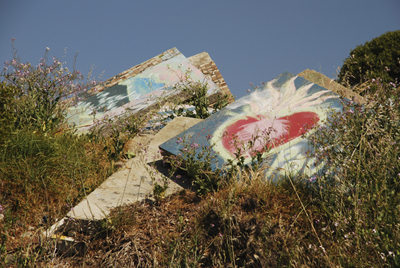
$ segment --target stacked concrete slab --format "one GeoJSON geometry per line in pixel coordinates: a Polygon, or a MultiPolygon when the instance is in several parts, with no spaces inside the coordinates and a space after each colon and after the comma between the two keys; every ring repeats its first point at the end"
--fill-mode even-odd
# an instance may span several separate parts
{"type": "Polygon", "coordinates": [[[223,78],[214,62],[205,51],[188,59],[181,54],[175,47],[141,64],[135,66],[109,79],[102,84],[90,90],[88,93],[82,94],[76,97],[77,105],[73,107],[69,110],[68,119],[71,124],[75,124],[80,130],[86,130],[93,125],[94,120],[100,120],[106,118],[112,118],[123,114],[129,112],[133,114],[138,113],[146,113],[158,103],[162,103],[167,101],[174,96],[178,96],[184,99],[190,97],[173,86],[177,84],[190,80],[194,82],[202,82],[208,84],[208,93],[209,103],[212,104],[217,100],[218,95],[222,96],[225,95],[232,96],[223,78]]]}
{"type": "MultiPolygon", "coordinates": [[[[183,139],[187,145],[198,144],[198,154],[202,146],[210,146],[217,160],[214,164],[214,169],[224,167],[229,159],[233,159],[236,147],[245,146],[247,142],[257,135],[262,137],[263,133],[267,133],[270,151],[264,154],[267,166],[266,177],[282,172],[305,172],[309,174],[318,171],[318,166],[311,169],[305,167],[313,167],[314,159],[309,159],[305,156],[308,149],[307,142],[304,137],[312,134],[314,130],[306,128],[322,124],[324,119],[328,116],[328,109],[341,110],[340,97],[336,92],[345,97],[353,97],[362,101],[362,98],[318,73],[308,69],[297,76],[290,73],[285,73],[240,99],[203,121],[198,119],[188,118],[176,118],[158,133],[140,135],[129,142],[129,149],[137,156],[124,164],[122,169],[115,173],[71,211],[68,216],[73,218],[98,220],[107,216],[111,208],[124,204],[139,201],[152,193],[152,182],[164,176],[162,167],[158,165],[159,170],[152,170],[152,178],[149,172],[150,164],[160,160],[161,156],[158,151],[158,146],[165,155],[181,155],[185,144],[176,142],[183,139]],[[238,138],[243,144],[234,144],[234,137],[238,138]],[[305,79],[299,76],[308,77],[313,83],[305,79]],[[324,84],[332,90],[326,89],[324,84]]],[[[212,71],[218,75],[212,76],[214,82],[223,88],[222,92],[230,94],[229,89],[224,87],[224,81],[211,58],[204,52],[190,58],[194,65],[202,70],[205,75],[212,71]]],[[[263,145],[261,140],[255,140],[255,150],[262,150],[263,145]]],[[[171,181],[170,191],[181,189],[180,185],[171,181]]],[[[244,152],[247,165],[251,159],[252,152],[244,152]]]]}
{"type": "MultiPolygon", "coordinates": [[[[213,165],[214,170],[226,167],[229,159],[233,159],[238,148],[242,148],[245,164],[249,164],[256,150],[263,153],[266,178],[275,177],[283,173],[297,174],[302,173],[309,175],[318,171],[321,166],[314,166],[315,160],[306,155],[311,150],[305,137],[312,135],[317,127],[327,118],[329,108],[339,112],[342,108],[340,97],[353,98],[362,103],[362,98],[328,78],[312,70],[306,70],[296,76],[290,73],[284,73],[223,109],[205,120],[189,118],[176,118],[157,133],[136,136],[130,143],[130,150],[137,156],[122,165],[121,169],[110,177],[69,212],[67,217],[82,220],[100,220],[106,218],[112,208],[125,204],[130,204],[151,196],[154,182],[164,180],[169,173],[163,165],[161,151],[166,155],[186,156],[182,153],[185,146],[198,148],[195,154],[199,154],[202,146],[208,146],[217,160],[213,165]],[[253,151],[245,149],[250,140],[254,143],[253,151]]],[[[214,90],[209,92],[209,99],[215,98],[219,94],[232,96],[223,78],[214,62],[207,53],[203,52],[187,59],[181,56],[182,61],[190,62],[193,67],[199,69],[204,77],[208,77],[214,90]]],[[[97,90],[101,93],[162,63],[182,55],[175,47],[108,80],[97,90]]],[[[190,188],[189,178],[184,176],[178,181],[169,180],[167,195],[185,188],[190,188]]],[[[63,223],[65,219],[52,227],[47,235],[52,235],[63,223]]]]}
{"type": "MultiPolygon", "coordinates": [[[[206,52],[201,53],[186,59],[177,49],[173,48],[125,71],[111,78],[88,92],[87,96],[78,96],[75,100],[79,102],[77,107],[70,110],[69,117],[70,122],[80,126],[81,131],[92,126],[93,118],[100,119],[105,116],[113,117],[129,111],[139,113],[145,113],[150,110],[159,99],[153,98],[153,93],[157,97],[162,96],[164,102],[169,101],[168,96],[177,96],[184,99],[187,95],[171,90],[175,82],[181,81],[181,77],[172,77],[171,74],[179,73],[183,76],[190,67],[190,79],[207,83],[209,89],[208,93],[209,103],[212,104],[217,100],[217,96],[228,95],[230,102],[234,101],[232,95],[215,63],[206,52]],[[120,87],[136,77],[148,82],[144,94],[138,94],[137,98],[129,99],[130,92],[125,88],[120,87]],[[98,108],[98,113],[94,116],[90,115],[91,108],[98,108]],[[103,104],[111,105],[111,109],[101,110],[103,104]],[[164,84],[151,84],[158,79],[164,84]],[[86,99],[78,100],[79,97],[86,97],[86,99]],[[165,96],[162,91],[169,91],[165,96]],[[142,102],[134,102],[139,98],[142,102]],[[164,75],[164,79],[159,77],[164,75]]],[[[127,149],[134,153],[136,157],[122,164],[120,169],[106,180],[68,213],[67,217],[61,220],[43,234],[56,240],[60,250],[74,254],[81,250],[81,243],[71,238],[57,234],[63,227],[65,222],[71,219],[86,222],[102,220],[107,217],[112,208],[125,204],[130,204],[151,197],[153,189],[154,182],[165,180],[168,175],[168,169],[164,167],[158,147],[162,143],[203,120],[183,117],[170,121],[165,128],[148,133],[142,133],[129,142],[127,149]]],[[[184,188],[191,188],[191,183],[183,173],[180,178],[175,178],[175,181],[170,180],[166,195],[170,194],[184,188]]]]}

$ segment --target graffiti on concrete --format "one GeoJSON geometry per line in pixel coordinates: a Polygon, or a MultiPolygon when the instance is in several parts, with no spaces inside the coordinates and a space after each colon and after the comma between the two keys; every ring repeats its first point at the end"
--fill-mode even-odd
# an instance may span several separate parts
{"type": "Polygon", "coordinates": [[[306,137],[315,132],[317,126],[321,125],[331,111],[340,111],[342,107],[337,94],[302,78],[286,72],[241,98],[210,117],[160,146],[165,152],[178,155],[182,152],[184,145],[175,143],[177,139],[182,139],[188,144],[199,143],[198,154],[203,146],[209,146],[217,159],[214,168],[226,166],[229,159],[233,159],[240,148],[245,164],[249,164],[256,151],[262,152],[265,163],[270,168],[266,169],[266,177],[278,173],[293,173],[304,172],[308,174],[314,174],[321,166],[313,166],[315,159],[307,156],[307,151],[310,150],[306,137]],[[254,146],[247,148],[250,141],[254,146]]]}
{"type": "Polygon", "coordinates": [[[140,73],[122,80],[117,83],[86,99],[79,101],[77,107],[74,107],[69,110],[69,122],[78,126],[83,126],[90,127],[95,119],[110,118],[120,115],[128,111],[135,113],[156,104],[160,98],[168,97],[180,92],[172,86],[185,79],[197,82],[203,82],[208,84],[208,90],[207,94],[210,95],[217,93],[219,89],[211,79],[207,77],[176,49],[174,49],[175,55],[153,66],[146,68],[140,73]]]}

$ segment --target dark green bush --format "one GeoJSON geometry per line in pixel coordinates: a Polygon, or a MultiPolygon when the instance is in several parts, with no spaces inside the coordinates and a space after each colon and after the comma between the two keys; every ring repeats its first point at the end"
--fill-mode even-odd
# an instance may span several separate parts
{"type": "Polygon", "coordinates": [[[339,77],[339,83],[351,87],[369,80],[375,79],[379,77],[385,83],[395,82],[400,80],[400,50],[399,46],[400,42],[400,30],[388,32],[364,44],[358,46],[350,52],[350,56],[344,60],[344,63],[340,70],[339,77]]]}

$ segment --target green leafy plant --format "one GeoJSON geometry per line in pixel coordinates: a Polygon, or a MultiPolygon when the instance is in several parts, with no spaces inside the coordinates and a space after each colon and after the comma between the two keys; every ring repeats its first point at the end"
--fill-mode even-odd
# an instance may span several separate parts
{"type": "Polygon", "coordinates": [[[352,87],[358,84],[364,83],[370,80],[379,78],[386,84],[391,83],[389,82],[395,83],[400,81],[400,52],[397,45],[400,43],[400,30],[388,32],[364,44],[358,46],[350,52],[350,56],[344,60],[344,63],[340,70],[338,82],[346,86],[352,87]]]}
{"type": "Polygon", "coordinates": [[[94,124],[85,134],[89,139],[94,141],[94,142],[103,144],[104,150],[107,154],[109,159],[112,161],[116,161],[122,158],[128,158],[128,159],[133,157],[132,153],[128,152],[126,149],[126,145],[129,140],[136,136],[143,126],[146,121],[146,117],[133,115],[129,113],[113,118],[105,117],[100,120],[95,121],[94,124]]]}
{"type": "Polygon", "coordinates": [[[193,142],[189,144],[186,144],[186,141],[180,137],[177,138],[177,144],[183,144],[183,148],[178,156],[171,156],[166,159],[172,166],[174,171],[179,168],[187,172],[190,177],[193,178],[193,184],[197,186],[198,190],[197,190],[200,195],[205,194],[209,192],[217,190],[221,182],[222,177],[220,176],[221,170],[219,169],[213,172],[213,166],[216,162],[215,160],[215,156],[212,150],[211,151],[212,146],[201,146],[197,143],[193,142]]]}
{"type": "Polygon", "coordinates": [[[183,116],[203,119],[207,118],[212,114],[223,108],[229,104],[229,98],[226,94],[222,96],[219,94],[217,94],[217,99],[212,107],[212,112],[210,108],[209,97],[207,94],[209,86],[206,82],[193,81],[190,76],[191,70],[186,70],[184,77],[182,77],[178,83],[173,86],[174,90],[185,93],[183,100],[178,98],[172,101],[173,105],[172,110],[174,114],[169,117],[172,118],[176,116],[183,116]],[[189,109],[184,106],[194,106],[194,109],[189,109]]]}

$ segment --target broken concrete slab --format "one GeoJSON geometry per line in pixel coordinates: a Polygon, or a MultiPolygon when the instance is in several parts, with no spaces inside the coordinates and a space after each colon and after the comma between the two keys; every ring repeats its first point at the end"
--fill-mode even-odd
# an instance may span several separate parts
{"type": "Polygon", "coordinates": [[[314,70],[307,69],[298,74],[298,76],[302,77],[307,80],[318,85],[334,92],[338,94],[344,98],[350,99],[354,99],[359,103],[364,105],[365,101],[362,96],[361,96],[355,92],[343,86],[326,76],[314,70]]]}
{"type": "Polygon", "coordinates": [[[342,107],[339,95],[329,90],[293,74],[286,72],[221,110],[202,122],[185,131],[159,146],[166,154],[181,155],[185,158],[183,150],[186,146],[191,145],[197,148],[195,152],[198,157],[201,151],[201,147],[208,146],[216,160],[212,165],[214,169],[226,167],[229,159],[234,160],[236,152],[239,148],[244,159],[244,164],[250,164],[252,157],[257,150],[263,152],[264,163],[269,167],[266,171],[266,177],[283,173],[290,174],[300,173],[314,174],[321,166],[313,166],[315,159],[306,156],[309,149],[308,142],[305,138],[315,132],[315,126],[320,125],[328,116],[330,110],[340,111],[342,107]],[[253,149],[245,149],[249,142],[253,143],[253,149]]]}
{"type": "MultiPolygon", "coordinates": [[[[229,89],[215,62],[213,61],[207,52],[203,52],[196,55],[189,57],[188,60],[200,70],[201,70],[204,75],[209,76],[214,83],[220,88],[220,92],[216,93],[221,96],[226,95],[228,96],[229,103],[234,102],[234,98],[229,89]]],[[[209,96],[211,104],[215,102],[217,98],[216,94],[209,96]]]]}
{"type": "MultiPolygon", "coordinates": [[[[162,129],[158,133],[145,136],[140,136],[130,142],[131,150],[134,150],[137,155],[136,157],[126,162],[124,167],[112,175],[69,212],[67,216],[74,219],[91,220],[100,220],[106,218],[112,208],[125,204],[133,203],[144,199],[150,196],[153,190],[153,182],[162,179],[168,171],[162,170],[162,166],[158,165],[149,165],[161,160],[158,146],[168,140],[185,130],[202,121],[201,119],[179,117],[171,121],[162,129]]],[[[182,181],[175,182],[170,180],[169,188],[166,193],[167,195],[182,189],[182,181]]]]}
{"type": "MultiPolygon", "coordinates": [[[[215,64],[209,68],[203,67],[204,70],[212,69],[220,75],[217,77],[203,73],[175,48],[173,48],[141,64],[137,65],[126,71],[108,80],[102,85],[91,90],[89,96],[79,96],[75,99],[79,100],[76,107],[70,108],[68,114],[68,120],[71,124],[75,124],[83,132],[93,125],[93,121],[118,116],[126,112],[135,113],[148,111],[152,107],[159,102],[181,93],[180,90],[173,87],[179,82],[190,80],[194,82],[202,82],[208,84],[208,90],[207,95],[217,99],[216,96],[222,94],[220,89],[213,81],[213,79],[223,86],[224,93],[230,94],[230,93],[214,62],[209,57],[208,62],[215,64]]],[[[183,98],[186,94],[181,94],[183,98]]]]}

